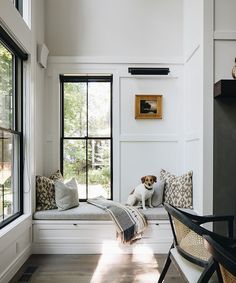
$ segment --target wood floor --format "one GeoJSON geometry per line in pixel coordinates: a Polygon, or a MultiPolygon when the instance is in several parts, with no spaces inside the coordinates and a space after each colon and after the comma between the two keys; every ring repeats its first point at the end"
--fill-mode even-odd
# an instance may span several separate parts
{"type": "MultiPolygon", "coordinates": [[[[22,282],[39,283],[120,283],[156,283],[158,279],[164,263],[166,255],[140,254],[127,255],[117,254],[104,254],[100,255],[32,255],[12,280],[10,283],[22,282]]],[[[166,277],[165,283],[183,283],[183,282],[179,274],[173,265],[171,265],[166,277]]]]}

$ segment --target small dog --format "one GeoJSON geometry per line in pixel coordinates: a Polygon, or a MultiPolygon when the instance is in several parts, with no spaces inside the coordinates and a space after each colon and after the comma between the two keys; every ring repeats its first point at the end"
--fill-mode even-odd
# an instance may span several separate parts
{"type": "Polygon", "coordinates": [[[156,176],[148,175],[141,178],[141,180],[142,184],[138,185],[130,194],[127,200],[127,205],[133,206],[139,202],[141,201],[142,203],[142,207],[145,211],[147,209],[145,206],[145,201],[148,200],[148,203],[149,207],[153,207],[151,203],[151,201],[154,190],[153,186],[154,182],[157,182],[157,180],[156,176]]]}

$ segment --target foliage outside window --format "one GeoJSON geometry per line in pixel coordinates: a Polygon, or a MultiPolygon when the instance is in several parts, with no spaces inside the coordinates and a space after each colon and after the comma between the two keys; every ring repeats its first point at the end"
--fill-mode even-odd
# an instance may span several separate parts
{"type": "Polygon", "coordinates": [[[61,76],[62,108],[62,116],[61,161],[61,167],[65,179],[69,179],[73,177],[77,179],[79,186],[79,199],[85,199],[102,195],[108,199],[112,198],[112,153],[111,106],[112,76],[61,76]]]}
{"type": "Polygon", "coordinates": [[[21,92],[22,88],[22,81],[23,57],[26,59],[27,55],[25,54],[21,57],[22,52],[8,35],[4,31],[0,26],[0,228],[6,225],[17,217],[22,214],[23,209],[22,194],[22,183],[23,169],[22,162],[23,158],[22,141],[22,96],[21,92]]]}

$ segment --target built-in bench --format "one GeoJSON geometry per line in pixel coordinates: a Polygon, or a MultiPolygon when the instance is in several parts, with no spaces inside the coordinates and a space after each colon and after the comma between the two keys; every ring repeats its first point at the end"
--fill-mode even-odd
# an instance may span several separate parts
{"type": "Polygon", "coordinates": [[[135,249],[141,251],[145,247],[152,250],[155,253],[167,253],[172,243],[172,235],[167,213],[163,207],[149,208],[146,210],[141,210],[148,221],[148,227],[145,232],[142,239],[130,246],[118,245],[116,238],[115,226],[108,213],[93,205],[86,203],[82,203],[77,207],[61,212],[56,209],[52,210],[38,211],[34,213],[33,226],[33,253],[42,254],[88,254],[101,253],[105,250],[116,252],[132,253],[135,249]]]}

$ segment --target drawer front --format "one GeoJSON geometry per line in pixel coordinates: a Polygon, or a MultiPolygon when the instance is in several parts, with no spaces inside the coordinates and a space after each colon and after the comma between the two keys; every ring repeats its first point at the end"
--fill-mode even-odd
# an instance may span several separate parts
{"type": "Polygon", "coordinates": [[[114,225],[85,225],[77,224],[59,225],[54,224],[50,225],[34,225],[34,242],[43,243],[55,243],[53,244],[60,243],[99,243],[103,240],[114,240],[116,237],[116,233],[114,225]]]}
{"type": "Polygon", "coordinates": [[[174,240],[173,239],[171,228],[169,223],[165,223],[158,222],[150,224],[149,225],[144,233],[143,237],[141,240],[141,242],[146,243],[170,243],[174,240]]]}
{"type": "MultiPolygon", "coordinates": [[[[55,244],[66,243],[70,244],[77,243],[81,244],[90,243],[100,243],[107,240],[116,240],[116,231],[114,223],[105,224],[91,223],[81,224],[82,223],[57,224],[51,223],[53,224],[33,224],[33,239],[34,243],[55,244]]],[[[143,235],[142,239],[137,242],[142,243],[171,243],[173,240],[170,224],[166,221],[160,222],[156,222],[152,221],[148,226],[143,235]]]]}

